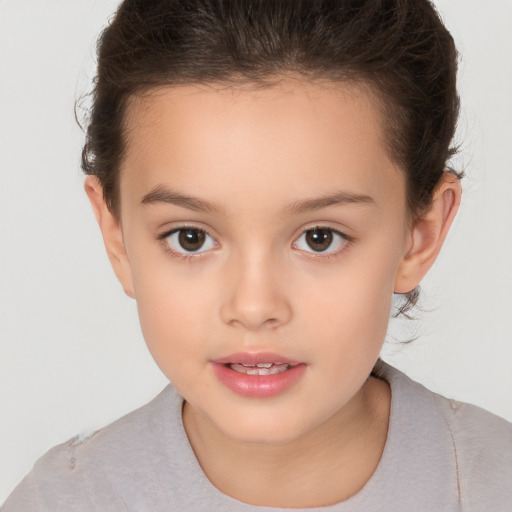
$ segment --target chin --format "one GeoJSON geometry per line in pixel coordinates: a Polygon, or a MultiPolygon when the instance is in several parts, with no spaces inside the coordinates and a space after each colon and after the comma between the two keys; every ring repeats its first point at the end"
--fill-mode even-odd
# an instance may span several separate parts
{"type": "Polygon", "coordinates": [[[227,437],[238,443],[270,445],[283,445],[293,441],[299,438],[309,430],[307,426],[298,424],[297,419],[290,421],[291,417],[270,418],[263,413],[256,418],[252,415],[242,417],[238,416],[230,418],[229,425],[223,420],[221,424],[217,423],[218,427],[223,433],[227,437]]]}

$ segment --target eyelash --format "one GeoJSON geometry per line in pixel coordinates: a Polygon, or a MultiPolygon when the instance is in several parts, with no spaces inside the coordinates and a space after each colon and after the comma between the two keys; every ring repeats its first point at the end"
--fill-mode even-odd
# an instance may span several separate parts
{"type": "Polygon", "coordinates": [[[313,225],[301,231],[300,235],[295,240],[291,246],[296,246],[298,240],[308,232],[315,230],[325,230],[337,235],[344,241],[342,246],[340,249],[330,252],[323,252],[305,251],[299,250],[307,255],[309,258],[326,260],[335,258],[341,256],[352,244],[355,240],[354,238],[332,227],[324,225],[313,225]]]}
{"type": "Polygon", "coordinates": [[[159,240],[166,253],[185,261],[192,261],[193,259],[207,254],[207,252],[202,252],[198,253],[192,252],[188,253],[182,252],[177,251],[172,248],[166,240],[172,235],[181,231],[188,230],[193,230],[204,234],[215,240],[205,229],[192,225],[183,225],[178,227],[177,227],[158,235],[157,239],[159,240]]]}
{"type": "MultiPolygon", "coordinates": [[[[338,230],[329,226],[319,225],[314,225],[301,231],[300,235],[292,242],[292,247],[296,247],[297,241],[308,232],[315,230],[325,230],[339,236],[344,242],[342,248],[333,252],[322,252],[306,251],[297,249],[311,258],[325,260],[337,257],[344,253],[355,239],[338,230]]],[[[218,245],[213,236],[209,234],[207,230],[191,225],[183,225],[160,234],[157,238],[165,251],[172,256],[189,262],[196,258],[206,255],[210,251],[198,252],[200,253],[192,252],[187,253],[174,250],[166,240],[174,234],[188,229],[193,230],[206,235],[214,240],[216,245],[218,245]]]]}

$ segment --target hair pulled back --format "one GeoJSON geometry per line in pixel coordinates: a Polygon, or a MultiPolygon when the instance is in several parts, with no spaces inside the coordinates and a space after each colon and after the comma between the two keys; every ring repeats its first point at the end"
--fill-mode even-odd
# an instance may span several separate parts
{"type": "MultiPolygon", "coordinates": [[[[289,73],[308,80],[325,79],[335,82],[354,82],[369,86],[379,99],[390,155],[406,174],[408,210],[413,218],[430,205],[433,191],[455,150],[450,148],[458,117],[459,101],[456,89],[457,53],[452,39],[430,0],[125,0],[120,5],[111,23],[102,33],[98,42],[98,66],[86,139],[82,154],[82,168],[86,174],[96,175],[102,184],[106,203],[114,215],[119,215],[119,171],[124,149],[123,123],[128,99],[157,87],[187,84],[219,83],[236,85],[245,83],[267,87],[289,73]]],[[[417,295],[413,292],[409,298],[412,303],[417,295]]]]}

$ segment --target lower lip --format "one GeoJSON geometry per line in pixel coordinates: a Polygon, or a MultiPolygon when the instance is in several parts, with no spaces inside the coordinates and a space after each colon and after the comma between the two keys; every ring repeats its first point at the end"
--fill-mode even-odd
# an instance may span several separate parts
{"type": "Polygon", "coordinates": [[[291,387],[301,378],[305,371],[306,365],[302,363],[294,366],[284,372],[280,372],[272,375],[250,375],[238,372],[223,364],[212,362],[213,367],[216,377],[228,388],[232,391],[242,396],[252,398],[268,398],[276,396],[283,393],[291,387]]]}

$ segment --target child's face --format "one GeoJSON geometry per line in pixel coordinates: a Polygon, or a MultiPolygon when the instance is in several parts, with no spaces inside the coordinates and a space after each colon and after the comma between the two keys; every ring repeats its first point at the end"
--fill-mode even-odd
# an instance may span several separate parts
{"type": "Polygon", "coordinates": [[[378,357],[386,332],[396,277],[411,238],[406,218],[405,177],[386,153],[382,126],[371,97],[346,84],[331,88],[287,82],[281,86],[257,91],[185,86],[164,89],[130,105],[128,120],[128,142],[120,177],[121,223],[127,258],[121,279],[126,290],[137,299],[142,328],[149,348],[159,366],[185,398],[192,413],[233,440],[275,443],[292,440],[337,417],[356,411],[363,401],[362,387],[378,357]],[[263,357],[267,363],[291,362],[301,364],[275,376],[249,376],[225,366],[259,353],[272,353],[263,357]]]}

